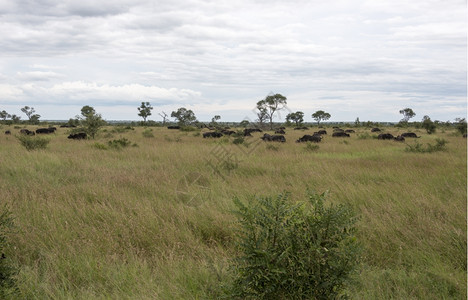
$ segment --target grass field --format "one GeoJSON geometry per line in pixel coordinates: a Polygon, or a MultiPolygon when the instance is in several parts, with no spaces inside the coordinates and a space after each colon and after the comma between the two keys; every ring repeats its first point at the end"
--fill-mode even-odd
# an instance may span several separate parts
{"type": "MultiPolygon", "coordinates": [[[[126,131],[108,127],[94,140],[76,141],[66,139],[68,130],[64,128],[49,136],[50,142],[46,150],[26,151],[15,137],[19,130],[4,126],[1,130],[12,129],[13,135],[0,135],[0,199],[14,215],[15,231],[8,236],[9,242],[5,254],[19,270],[17,283],[20,292],[13,298],[34,299],[211,299],[221,296],[221,286],[230,280],[228,269],[230,259],[236,255],[234,245],[235,217],[232,213],[234,196],[246,201],[252,195],[275,195],[284,191],[292,192],[291,201],[304,201],[307,188],[320,192],[329,190],[331,203],[349,203],[359,217],[358,236],[364,250],[359,271],[347,289],[352,299],[467,299],[467,144],[465,139],[451,130],[430,135],[421,130],[412,130],[422,136],[417,142],[424,144],[443,138],[448,142],[446,151],[430,153],[414,153],[405,151],[405,143],[369,138],[370,128],[360,128],[349,138],[331,138],[331,127],[317,149],[294,141],[304,134],[313,132],[316,128],[305,132],[287,129],[285,144],[259,142],[260,132],[245,140],[250,146],[232,144],[234,138],[204,139],[196,132],[184,132],[151,127],[153,137],[141,127],[126,131]],[[126,138],[134,145],[119,150],[106,147],[108,140],[126,138]]],[[[391,127],[384,130],[396,135],[407,130],[391,127]]],[[[406,139],[408,144],[416,143],[414,139],[406,139]]]]}

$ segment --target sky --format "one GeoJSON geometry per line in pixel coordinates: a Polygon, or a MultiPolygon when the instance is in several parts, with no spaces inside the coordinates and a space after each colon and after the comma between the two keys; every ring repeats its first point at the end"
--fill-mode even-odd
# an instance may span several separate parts
{"type": "Polygon", "coordinates": [[[67,120],[80,114],[81,106],[90,105],[107,120],[142,120],[137,109],[143,101],[151,103],[153,110],[149,120],[162,121],[160,114],[174,111],[181,107],[193,110],[199,121],[209,121],[215,115],[221,115],[221,121],[255,120],[256,103],[272,93],[287,96],[287,106],[277,114],[274,121],[283,121],[289,112],[303,111],[307,122],[313,121],[311,114],[320,109],[332,114],[329,121],[380,121],[396,122],[403,118],[399,111],[409,106],[417,114],[411,121],[420,121],[426,114],[433,120],[450,121],[467,115],[467,0],[286,0],[157,0],[153,1],[131,0],[0,0],[0,109],[27,119],[21,108],[25,106],[33,107],[42,120],[67,120]]]}

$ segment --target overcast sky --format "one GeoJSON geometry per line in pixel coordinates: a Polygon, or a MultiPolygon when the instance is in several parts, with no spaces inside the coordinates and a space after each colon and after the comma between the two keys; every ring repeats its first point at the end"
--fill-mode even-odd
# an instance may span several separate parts
{"type": "Polygon", "coordinates": [[[363,121],[399,121],[402,117],[398,111],[409,106],[415,111],[417,121],[427,114],[434,120],[446,121],[467,115],[467,0],[289,0],[285,1],[265,0],[159,0],[151,1],[129,0],[0,0],[0,109],[27,118],[20,110],[25,105],[34,107],[43,120],[69,119],[79,114],[82,106],[91,105],[107,120],[139,120],[137,107],[148,100],[154,108],[149,120],[162,121],[158,113],[170,113],[180,107],[192,108],[199,120],[206,121],[219,114],[222,121],[237,121],[254,118],[255,103],[271,93],[279,93],[287,97],[288,107],[274,121],[283,120],[288,112],[304,111],[306,121],[312,121],[311,113],[323,109],[332,115],[330,121],[353,121],[358,117],[363,121]]]}

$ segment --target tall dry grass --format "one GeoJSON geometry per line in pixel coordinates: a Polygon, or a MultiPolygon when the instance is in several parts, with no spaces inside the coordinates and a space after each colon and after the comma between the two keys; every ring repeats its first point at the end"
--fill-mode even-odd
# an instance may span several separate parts
{"type": "MultiPolygon", "coordinates": [[[[153,127],[153,137],[143,133],[145,128],[118,132],[109,127],[96,140],[74,141],[66,139],[67,130],[62,128],[52,135],[47,150],[26,151],[13,136],[0,136],[0,198],[11,210],[15,218],[16,232],[10,236],[7,255],[19,269],[18,282],[20,297],[25,299],[62,298],[186,299],[215,298],[221,294],[219,286],[230,279],[228,269],[229,259],[235,255],[233,246],[235,219],[232,213],[234,195],[245,200],[251,195],[273,195],[286,191],[292,192],[292,201],[303,201],[307,187],[321,192],[329,189],[331,202],[351,204],[359,216],[359,237],[365,249],[361,270],[348,290],[354,299],[381,299],[392,298],[419,299],[466,298],[466,210],[467,188],[466,140],[450,131],[429,136],[420,130],[420,143],[433,143],[436,137],[448,140],[447,151],[434,153],[405,153],[405,143],[357,138],[359,133],[370,133],[369,129],[362,128],[349,139],[332,138],[330,132],[313,152],[293,141],[306,133],[287,129],[286,144],[277,144],[273,147],[259,141],[260,133],[246,139],[248,146],[232,144],[233,138],[204,139],[195,132],[182,132],[153,127]],[[96,147],[96,143],[105,145],[107,140],[126,138],[137,145],[118,150],[96,147]]],[[[403,129],[387,128],[390,133],[397,134],[403,129]]]]}

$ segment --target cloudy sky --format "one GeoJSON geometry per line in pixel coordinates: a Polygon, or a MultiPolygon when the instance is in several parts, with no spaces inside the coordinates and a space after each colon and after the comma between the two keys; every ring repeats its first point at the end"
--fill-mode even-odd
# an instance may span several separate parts
{"type": "Polygon", "coordinates": [[[82,106],[91,105],[108,120],[139,120],[137,108],[143,101],[149,101],[154,108],[151,120],[162,121],[158,113],[170,113],[180,107],[192,108],[199,120],[206,121],[219,114],[222,121],[240,121],[246,118],[254,119],[255,103],[271,93],[280,93],[288,98],[287,110],[277,117],[283,119],[288,112],[303,111],[307,121],[312,121],[311,113],[323,109],[332,115],[331,121],[353,121],[358,117],[363,121],[399,121],[402,117],[398,111],[409,106],[416,112],[415,121],[428,114],[433,120],[447,121],[467,116],[467,0],[287,0],[154,0],[0,0],[0,109],[27,118],[20,110],[25,105],[34,107],[43,120],[68,119],[79,114],[82,106]]]}

